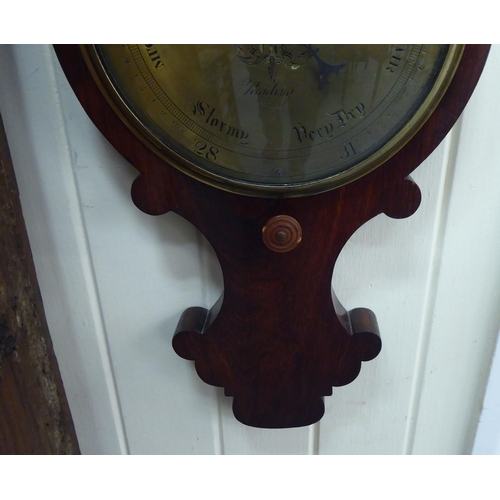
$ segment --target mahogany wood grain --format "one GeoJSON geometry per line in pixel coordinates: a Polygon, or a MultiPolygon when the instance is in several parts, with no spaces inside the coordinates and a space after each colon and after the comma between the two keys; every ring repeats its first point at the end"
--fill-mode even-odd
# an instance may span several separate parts
{"type": "Polygon", "coordinates": [[[489,46],[467,46],[456,74],[446,94],[428,121],[407,145],[383,165],[364,177],[330,192],[302,198],[255,198],[225,192],[201,183],[178,171],[145,146],[112,110],[92,79],[77,46],[56,46],[57,55],[70,83],[88,114],[106,138],[141,173],[132,186],[132,198],[138,208],[147,214],[158,215],[173,211],[190,221],[203,233],[215,250],[224,275],[224,294],[210,311],[197,307],[187,309],[182,315],[173,340],[174,349],[181,356],[194,362],[200,378],[211,385],[225,387],[225,395],[234,397],[233,408],[236,418],[245,424],[258,427],[279,428],[309,425],[319,420],[324,412],[323,397],[332,394],[332,387],[348,384],[357,377],[362,363],[377,356],[382,346],[374,312],[361,308],[346,312],[331,291],[331,280],[335,262],[346,242],[359,227],[380,213],[396,218],[408,217],[418,208],[421,198],[420,189],[407,177],[439,144],[455,123],[466,104],[478,80],[487,57],[489,46]],[[296,219],[302,230],[302,240],[292,251],[276,253],[264,244],[261,231],[269,220],[282,215],[296,219]]]}

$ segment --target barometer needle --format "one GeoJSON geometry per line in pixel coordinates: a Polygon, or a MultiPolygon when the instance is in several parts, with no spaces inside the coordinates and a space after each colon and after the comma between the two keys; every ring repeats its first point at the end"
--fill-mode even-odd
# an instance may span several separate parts
{"type": "Polygon", "coordinates": [[[329,83],[328,79],[330,74],[334,72],[337,76],[340,70],[345,67],[345,63],[335,64],[331,64],[321,59],[318,55],[319,48],[313,49],[312,45],[305,45],[311,51],[311,56],[315,59],[318,64],[319,70],[320,71],[319,80],[318,91],[325,85],[329,83]]]}

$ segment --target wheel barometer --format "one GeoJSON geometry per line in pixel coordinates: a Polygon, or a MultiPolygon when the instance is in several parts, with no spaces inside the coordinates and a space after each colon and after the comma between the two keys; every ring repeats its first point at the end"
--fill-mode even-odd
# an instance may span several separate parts
{"type": "Polygon", "coordinates": [[[332,387],[346,385],[358,376],[362,362],[376,358],[382,345],[374,312],[363,308],[346,311],[330,289],[335,261],[348,239],[361,225],[381,212],[399,219],[413,214],[420,202],[420,191],[408,176],[437,146],[459,117],[476,84],[487,56],[489,46],[428,45],[145,45],[55,46],[59,60],[82,105],[106,138],[140,173],[132,187],[132,199],[140,210],[156,216],[172,210],[193,223],[214,247],[224,275],[224,293],[210,310],[193,306],[182,313],[172,343],[177,354],[194,362],[198,375],[208,384],[223,387],[227,396],[233,396],[233,412],[239,421],[255,427],[280,428],[308,425],[320,420],[324,412],[323,397],[332,394],[332,387]]]}

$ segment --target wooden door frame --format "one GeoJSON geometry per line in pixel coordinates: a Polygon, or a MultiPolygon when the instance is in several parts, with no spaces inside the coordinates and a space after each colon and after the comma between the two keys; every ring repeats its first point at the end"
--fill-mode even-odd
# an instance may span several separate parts
{"type": "Polygon", "coordinates": [[[3,124],[0,117],[0,454],[79,454],[79,448],[70,412],[48,329],[21,207],[18,190],[3,124]]]}

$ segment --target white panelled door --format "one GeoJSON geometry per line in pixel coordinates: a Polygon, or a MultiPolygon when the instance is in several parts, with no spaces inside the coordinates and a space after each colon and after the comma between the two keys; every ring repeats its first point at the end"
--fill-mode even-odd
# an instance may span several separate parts
{"type": "Polygon", "coordinates": [[[130,200],[130,187],[137,173],[101,136],[80,106],[59,67],[51,46],[40,45],[0,46],[0,109],[8,136],[47,317],[82,452],[92,454],[468,454],[472,451],[500,321],[500,148],[496,126],[500,105],[500,47],[494,46],[480,83],[461,120],[443,143],[413,175],[423,193],[422,205],[413,217],[397,221],[381,215],[361,228],[344,248],[332,278],[337,295],[347,308],[368,307],[377,314],[383,342],[382,354],[364,366],[358,379],[326,399],[326,414],[318,424],[304,428],[280,430],[253,429],[238,423],[232,415],[230,398],[199,380],[192,363],[177,357],[170,344],[178,318],[185,308],[196,305],[210,307],[223,289],[221,271],[212,249],[194,227],[174,214],[151,218],[138,210],[130,200]]]}

